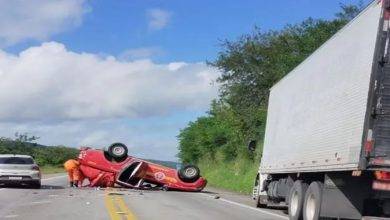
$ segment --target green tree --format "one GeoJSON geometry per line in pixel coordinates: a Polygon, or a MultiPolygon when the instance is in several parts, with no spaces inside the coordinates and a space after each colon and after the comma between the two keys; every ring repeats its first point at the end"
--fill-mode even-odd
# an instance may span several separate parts
{"type": "Polygon", "coordinates": [[[45,146],[32,142],[38,139],[37,137],[28,135],[27,133],[16,133],[14,141],[13,139],[1,137],[0,140],[0,154],[24,154],[33,156],[38,164],[42,166],[46,165],[59,166],[63,164],[68,159],[77,157],[79,150],[74,148],[71,148],[63,146],[45,146]]]}
{"type": "Polygon", "coordinates": [[[195,122],[191,122],[186,128],[182,129],[178,136],[179,142],[179,157],[182,161],[195,163],[206,157],[226,161],[233,160],[238,157],[242,158],[253,159],[253,155],[248,154],[246,147],[247,142],[252,139],[262,140],[264,134],[266,119],[266,113],[269,91],[272,86],[300,63],[341,28],[361,10],[362,6],[341,5],[341,10],[333,20],[326,20],[309,18],[298,24],[288,25],[281,30],[264,32],[256,26],[252,33],[244,35],[234,41],[226,40],[222,42],[221,49],[215,61],[209,62],[210,65],[220,70],[222,74],[218,81],[220,85],[220,98],[213,102],[207,115],[199,118],[195,122]]]}

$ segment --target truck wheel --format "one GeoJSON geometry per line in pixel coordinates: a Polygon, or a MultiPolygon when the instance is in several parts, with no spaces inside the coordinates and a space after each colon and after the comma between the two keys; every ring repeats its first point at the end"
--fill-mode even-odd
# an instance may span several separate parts
{"type": "Polygon", "coordinates": [[[388,200],[387,200],[383,202],[382,207],[383,214],[387,217],[389,217],[390,215],[390,201],[388,200]]]}
{"type": "Polygon", "coordinates": [[[288,207],[289,219],[292,220],[302,220],[303,216],[302,211],[305,197],[306,191],[308,187],[308,184],[304,183],[300,180],[296,180],[298,181],[295,181],[291,189],[290,188],[288,207]]]}
{"type": "Polygon", "coordinates": [[[256,207],[259,208],[266,208],[268,207],[267,205],[267,201],[266,203],[267,199],[266,196],[262,195],[258,195],[260,196],[257,196],[256,203],[256,207]]]}
{"type": "Polygon", "coordinates": [[[121,143],[114,143],[108,147],[107,152],[112,158],[116,159],[120,159],[126,157],[128,153],[128,149],[127,146],[121,143]]]}
{"type": "Polygon", "coordinates": [[[186,165],[178,171],[179,177],[182,181],[191,183],[194,182],[200,178],[200,171],[198,167],[193,165],[186,165]]]}
{"type": "Polygon", "coordinates": [[[312,182],[307,190],[305,197],[305,200],[303,210],[303,216],[304,220],[316,220],[320,219],[320,211],[322,198],[322,194],[323,184],[320,182],[315,181],[317,182],[312,182]]]}

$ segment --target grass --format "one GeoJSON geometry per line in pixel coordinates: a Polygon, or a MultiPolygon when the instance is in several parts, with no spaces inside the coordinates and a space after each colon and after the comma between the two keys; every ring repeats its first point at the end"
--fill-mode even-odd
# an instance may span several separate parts
{"type": "Polygon", "coordinates": [[[49,174],[64,173],[65,171],[63,167],[61,166],[57,166],[48,165],[40,167],[43,174],[49,174]]]}
{"type": "Polygon", "coordinates": [[[208,181],[208,185],[214,187],[221,188],[229,190],[246,194],[251,194],[255,178],[257,174],[259,163],[255,162],[245,159],[236,159],[235,161],[227,162],[217,162],[214,160],[208,160],[206,159],[198,164],[200,168],[202,176],[204,176],[208,181]]]}

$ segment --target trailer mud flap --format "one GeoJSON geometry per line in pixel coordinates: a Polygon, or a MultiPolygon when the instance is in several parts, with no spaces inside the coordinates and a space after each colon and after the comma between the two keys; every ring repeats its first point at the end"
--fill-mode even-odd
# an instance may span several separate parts
{"type": "Polygon", "coordinates": [[[333,174],[329,174],[325,175],[325,177],[321,207],[321,216],[325,216],[329,217],[347,219],[361,219],[364,206],[364,199],[369,195],[371,185],[368,178],[362,177],[354,177],[347,173],[337,173],[333,174]],[[367,186],[367,190],[363,187],[367,186]]]}

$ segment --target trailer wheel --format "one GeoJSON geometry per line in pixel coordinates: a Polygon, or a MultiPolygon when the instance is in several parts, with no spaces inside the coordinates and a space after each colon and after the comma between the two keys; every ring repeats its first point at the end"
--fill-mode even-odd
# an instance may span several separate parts
{"type": "Polygon", "coordinates": [[[304,183],[300,180],[296,180],[298,181],[295,181],[291,189],[290,190],[289,196],[288,207],[289,219],[292,220],[302,220],[303,216],[302,212],[305,196],[308,186],[308,184],[304,183]]]}
{"type": "Polygon", "coordinates": [[[321,182],[315,181],[316,182],[312,182],[307,190],[305,197],[305,200],[303,210],[303,216],[304,220],[315,220],[320,219],[320,212],[322,197],[323,185],[321,182]]]}

